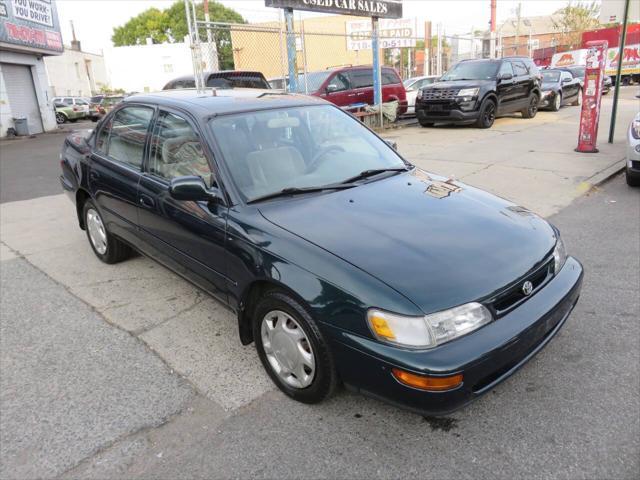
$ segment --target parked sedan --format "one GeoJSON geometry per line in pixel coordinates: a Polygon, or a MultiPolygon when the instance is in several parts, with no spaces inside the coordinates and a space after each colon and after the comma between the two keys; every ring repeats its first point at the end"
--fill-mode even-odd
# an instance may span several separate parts
{"type": "Polygon", "coordinates": [[[549,109],[553,111],[558,111],[564,105],[580,105],[582,98],[582,89],[579,80],[575,78],[567,71],[555,69],[549,69],[541,71],[543,79],[541,87],[542,93],[539,108],[549,109]]]}
{"type": "Polygon", "coordinates": [[[423,413],[436,414],[454,410],[494,388],[538,353],[562,329],[580,294],[583,273],[579,261],[567,256],[558,229],[528,210],[462,183],[425,172],[403,159],[392,147],[350,115],[330,103],[307,96],[257,94],[253,99],[230,90],[215,96],[184,90],[128,97],[86,138],[70,135],[62,149],[62,186],[76,206],[78,222],[96,256],[105,263],[117,263],[137,249],[209,292],[237,313],[240,340],[244,345],[254,342],[261,362],[275,384],[289,397],[311,404],[331,395],[339,381],[365,393],[423,413]]]}

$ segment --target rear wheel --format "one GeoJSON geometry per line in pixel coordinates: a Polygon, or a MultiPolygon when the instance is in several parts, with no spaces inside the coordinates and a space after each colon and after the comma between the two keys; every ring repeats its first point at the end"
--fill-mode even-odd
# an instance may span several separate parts
{"type": "Polygon", "coordinates": [[[66,121],[66,116],[63,114],[59,112],[56,112],[55,116],[57,125],[58,124],[64,124],[66,121]]]}
{"type": "Polygon", "coordinates": [[[562,103],[562,94],[561,92],[557,92],[554,98],[554,100],[551,109],[552,111],[556,112],[560,110],[562,103]]]}
{"type": "Polygon", "coordinates": [[[522,110],[522,114],[523,118],[527,118],[528,119],[533,118],[536,116],[538,108],[539,98],[536,94],[532,94],[529,98],[528,106],[522,110]]]}
{"type": "Polygon", "coordinates": [[[489,128],[493,125],[496,117],[496,103],[491,99],[485,99],[481,106],[480,113],[475,125],[476,127],[484,129],[489,128]]]}
{"type": "Polygon", "coordinates": [[[283,292],[273,290],[266,293],[256,306],[253,318],[253,334],[259,358],[270,377],[280,390],[293,399],[306,403],[317,403],[330,396],[337,386],[337,377],[332,356],[327,343],[315,322],[304,307],[295,299],[283,292]]]}
{"type": "Polygon", "coordinates": [[[572,104],[572,106],[580,106],[582,103],[582,89],[578,89],[578,94],[576,98],[572,104]]]}
{"type": "Polygon", "coordinates": [[[83,215],[85,227],[90,244],[96,256],[105,263],[110,264],[114,264],[126,259],[131,255],[131,251],[130,247],[109,233],[98,210],[92,200],[87,200],[84,206],[83,215]]]}

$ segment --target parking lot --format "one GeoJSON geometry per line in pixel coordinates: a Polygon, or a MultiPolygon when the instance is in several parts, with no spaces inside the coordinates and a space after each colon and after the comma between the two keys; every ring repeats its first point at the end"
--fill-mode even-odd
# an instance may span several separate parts
{"type": "Polygon", "coordinates": [[[453,177],[509,199],[548,218],[561,229],[570,254],[584,262],[586,274],[581,301],[559,336],[519,373],[470,406],[447,417],[425,418],[343,390],[329,401],[314,407],[295,403],[277,391],[261,367],[253,345],[244,347],[238,342],[236,317],[194,286],[142,256],[118,265],[104,265],[95,258],[68,199],[60,193],[58,151],[64,134],[45,134],[36,138],[2,142],[0,163],[2,307],[0,401],[2,478],[213,477],[292,478],[304,473],[311,478],[382,478],[411,476],[436,478],[636,478],[640,472],[639,334],[640,259],[640,191],[628,188],[617,172],[623,167],[625,130],[637,109],[636,86],[623,89],[615,144],[605,144],[611,109],[611,94],[603,102],[598,155],[575,153],[579,108],[567,107],[557,113],[541,112],[531,121],[516,115],[500,119],[488,130],[446,126],[430,128],[411,127],[386,131],[383,137],[396,141],[403,156],[425,170],[453,177]]]}

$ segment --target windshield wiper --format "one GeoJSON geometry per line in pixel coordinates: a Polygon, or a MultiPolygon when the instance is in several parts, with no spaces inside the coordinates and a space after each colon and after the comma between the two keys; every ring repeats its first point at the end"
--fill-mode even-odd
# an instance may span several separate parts
{"type": "Polygon", "coordinates": [[[357,175],[353,177],[347,179],[340,183],[344,184],[342,185],[350,184],[353,182],[364,179],[381,173],[388,172],[395,172],[408,171],[411,167],[395,167],[393,168],[385,168],[364,170],[357,175]]]}
{"type": "Polygon", "coordinates": [[[355,187],[356,185],[349,184],[345,182],[346,183],[323,185],[325,186],[305,187],[290,187],[268,194],[254,198],[245,203],[250,204],[274,198],[297,195],[300,194],[324,191],[329,190],[340,190],[355,187]]]}

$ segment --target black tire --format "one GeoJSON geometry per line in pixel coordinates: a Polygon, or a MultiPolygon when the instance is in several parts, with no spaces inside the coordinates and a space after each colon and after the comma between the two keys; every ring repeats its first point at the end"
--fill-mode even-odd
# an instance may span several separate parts
{"type": "Polygon", "coordinates": [[[523,118],[530,119],[535,117],[537,113],[538,109],[539,97],[534,93],[530,95],[528,102],[528,106],[521,111],[523,118]]]}
{"type": "Polygon", "coordinates": [[[629,169],[625,169],[625,174],[626,182],[628,186],[636,187],[640,187],[640,175],[631,175],[629,169]]]}
{"type": "Polygon", "coordinates": [[[562,93],[557,91],[554,97],[554,101],[552,105],[551,106],[551,111],[552,111],[556,112],[560,110],[562,103],[562,93]]]}
{"type": "Polygon", "coordinates": [[[253,335],[259,357],[265,369],[273,381],[283,393],[296,400],[308,404],[317,403],[331,396],[335,391],[338,381],[333,358],[328,345],[325,340],[316,323],[305,308],[301,304],[286,293],[276,290],[271,290],[264,294],[255,307],[252,321],[253,335]],[[262,339],[261,328],[263,320],[268,313],[275,310],[282,311],[293,318],[303,330],[310,344],[314,356],[315,372],[311,384],[304,388],[298,388],[291,386],[278,376],[269,362],[266,355],[262,339]]]}
{"type": "Polygon", "coordinates": [[[582,93],[583,95],[582,89],[579,89],[578,91],[578,95],[577,95],[575,100],[570,104],[573,106],[580,106],[582,102],[582,93]]]}
{"type": "Polygon", "coordinates": [[[632,81],[630,77],[628,76],[626,76],[622,78],[621,83],[622,86],[628,86],[632,84],[632,81]]]}
{"type": "Polygon", "coordinates": [[[426,128],[429,127],[433,127],[434,125],[435,124],[431,122],[427,122],[420,120],[419,119],[419,123],[422,127],[426,128]]]}
{"type": "Polygon", "coordinates": [[[475,126],[478,128],[485,129],[489,128],[494,124],[496,116],[497,106],[495,101],[491,99],[485,99],[481,105],[479,117],[476,121],[475,126]]]}
{"type": "Polygon", "coordinates": [[[83,209],[83,219],[88,240],[91,247],[97,257],[105,263],[110,264],[118,263],[130,257],[132,253],[131,248],[120,240],[115,237],[107,230],[100,213],[93,201],[89,199],[85,203],[83,209]],[[99,252],[91,238],[87,217],[90,211],[95,212],[98,216],[103,226],[106,237],[106,252],[99,252]]]}
{"type": "Polygon", "coordinates": [[[58,124],[64,124],[67,120],[66,116],[63,114],[59,112],[56,112],[55,116],[57,125],[58,124]]]}

